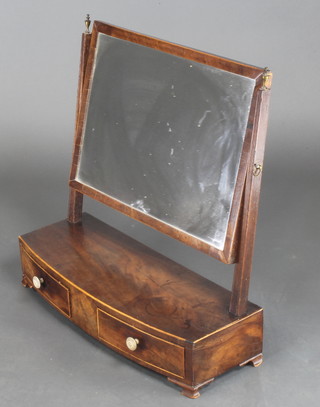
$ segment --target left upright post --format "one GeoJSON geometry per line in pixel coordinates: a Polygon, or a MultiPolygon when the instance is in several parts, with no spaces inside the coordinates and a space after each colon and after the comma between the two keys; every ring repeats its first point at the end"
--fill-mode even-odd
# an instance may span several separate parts
{"type": "MultiPolygon", "coordinates": [[[[76,111],[75,132],[74,147],[72,165],[71,170],[70,179],[74,179],[76,167],[75,166],[77,159],[75,156],[76,146],[80,116],[80,111],[82,103],[84,81],[90,43],[91,39],[90,26],[91,22],[89,13],[87,14],[85,22],[86,29],[82,36],[80,61],[79,76],[78,84],[77,103],[76,111]]],[[[82,216],[83,198],[83,194],[79,192],[72,188],[70,188],[69,198],[69,202],[68,221],[71,223],[77,223],[81,221],[82,216]]]]}

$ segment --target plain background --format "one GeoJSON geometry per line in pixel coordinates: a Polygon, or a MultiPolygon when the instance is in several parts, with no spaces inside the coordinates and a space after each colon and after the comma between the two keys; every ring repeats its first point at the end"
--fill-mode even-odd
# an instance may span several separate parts
{"type": "MultiPolygon", "coordinates": [[[[175,406],[244,406],[249,407],[318,406],[320,402],[320,349],[319,204],[320,144],[319,140],[320,2],[316,0],[240,0],[138,0],[134,1],[70,0],[1,0],[0,48],[1,94],[0,205],[0,406],[125,406],[159,406],[168,403],[175,406]],[[190,400],[180,396],[178,388],[168,383],[164,377],[134,364],[102,346],[61,316],[31,290],[22,288],[17,236],[65,218],[67,210],[68,189],[67,185],[73,138],[80,41],[85,15],[89,12],[97,19],[167,40],[260,66],[269,66],[274,73],[271,108],[250,299],[265,308],[264,364],[258,368],[245,367],[232,370],[204,389],[199,400],[190,400]]],[[[231,285],[232,268],[223,266],[214,260],[92,201],[84,200],[86,210],[195,271],[227,287],[231,285]]]]}

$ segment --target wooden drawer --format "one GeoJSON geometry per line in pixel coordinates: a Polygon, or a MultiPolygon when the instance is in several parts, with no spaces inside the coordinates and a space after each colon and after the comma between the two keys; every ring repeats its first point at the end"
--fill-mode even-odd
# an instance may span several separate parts
{"type": "Polygon", "coordinates": [[[52,275],[53,273],[48,271],[43,268],[21,247],[21,255],[23,272],[24,272],[29,281],[30,286],[31,286],[49,302],[57,308],[61,312],[66,316],[71,317],[70,297],[70,293],[68,288],[66,287],[52,275]],[[33,277],[37,277],[43,280],[40,288],[36,288],[33,283],[33,277]]]}
{"type": "Polygon", "coordinates": [[[130,325],[100,309],[97,310],[98,338],[130,358],[143,365],[156,368],[163,374],[170,374],[184,379],[184,347],[171,343],[141,330],[130,325]],[[127,338],[131,338],[139,340],[135,350],[130,350],[126,343],[127,338]]]}

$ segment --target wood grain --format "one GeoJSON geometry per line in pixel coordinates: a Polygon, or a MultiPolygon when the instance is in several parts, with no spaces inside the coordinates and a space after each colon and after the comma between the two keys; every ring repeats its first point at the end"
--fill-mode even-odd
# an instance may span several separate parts
{"type": "MultiPolygon", "coordinates": [[[[162,337],[167,334],[185,340],[194,341],[229,324],[236,322],[237,318],[229,314],[228,309],[231,292],[222,287],[184,267],[107,225],[88,214],[84,214],[82,222],[78,224],[70,224],[65,220],[38,230],[22,237],[26,251],[37,258],[40,265],[50,265],[66,279],[70,281],[76,281],[80,289],[98,299],[109,307],[109,312],[118,316],[119,311],[126,315],[130,309],[130,316],[141,323],[158,328],[162,337]]],[[[254,312],[260,308],[250,303],[249,312],[254,312]]]]}
{"type": "Polygon", "coordinates": [[[263,318],[262,308],[248,301],[248,294],[260,192],[261,176],[254,176],[252,172],[254,163],[262,165],[263,161],[271,81],[269,72],[267,86],[263,86],[263,70],[259,68],[154,38],[100,22],[95,21],[92,34],[83,34],[82,40],[73,159],[70,174],[69,218],[19,237],[24,287],[33,287],[33,276],[43,279],[43,284],[36,291],[46,301],[90,335],[120,354],[163,375],[182,388],[182,394],[190,398],[199,398],[201,388],[229,369],[251,363],[255,366],[262,364],[263,318]],[[99,32],[241,75],[255,80],[255,88],[237,178],[224,249],[219,250],[189,235],[117,201],[77,181],[76,177],[93,68],[96,43],[99,32]],[[88,196],[128,215],[227,264],[236,263],[232,292],[173,261],[87,214],[82,214],[83,194],[88,196]],[[139,343],[136,351],[130,351],[124,342],[128,336],[138,339],[139,343]]]}
{"type": "Polygon", "coordinates": [[[109,314],[98,309],[97,317],[98,319],[98,336],[100,340],[104,342],[109,346],[129,358],[147,366],[151,366],[159,369],[164,374],[170,374],[184,379],[184,347],[169,342],[159,338],[133,326],[109,314]],[[126,338],[131,337],[139,341],[136,351],[130,351],[126,345],[126,338]]]}
{"type": "Polygon", "coordinates": [[[259,204],[262,173],[256,176],[254,174],[254,164],[263,165],[265,142],[267,130],[267,126],[270,96],[270,90],[259,89],[257,100],[256,99],[257,107],[255,113],[253,135],[250,151],[250,158],[248,161],[246,174],[245,191],[243,197],[243,215],[241,219],[241,231],[239,247],[239,257],[238,262],[235,266],[231,300],[229,309],[232,314],[240,316],[247,312],[247,305],[251,272],[252,272],[252,261],[253,255],[259,204]]]}
{"type": "Polygon", "coordinates": [[[165,257],[89,215],[84,213],[81,223],[73,224],[65,220],[32,232],[20,237],[24,280],[31,287],[33,275],[44,278],[44,285],[37,292],[63,314],[92,336],[122,355],[144,366],[184,384],[183,394],[189,397],[197,397],[201,386],[223,372],[255,357],[262,351],[262,309],[249,302],[247,317],[239,318],[232,315],[227,311],[231,293],[223,288],[165,257]],[[129,335],[139,340],[138,351],[132,352],[126,349],[125,340],[129,335]]]}
{"type": "Polygon", "coordinates": [[[32,280],[34,276],[43,279],[43,283],[41,288],[37,289],[38,293],[43,297],[63,314],[68,317],[71,317],[70,294],[69,289],[65,286],[48,271],[35,262],[27,253],[22,247],[21,253],[22,263],[22,267],[25,278],[29,287],[33,287],[32,280]]]}

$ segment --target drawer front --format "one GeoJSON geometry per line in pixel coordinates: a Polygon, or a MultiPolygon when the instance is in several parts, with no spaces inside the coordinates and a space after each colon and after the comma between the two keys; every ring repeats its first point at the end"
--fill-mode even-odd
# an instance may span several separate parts
{"type": "Polygon", "coordinates": [[[21,252],[22,264],[23,271],[33,287],[40,294],[49,302],[57,308],[61,312],[67,316],[71,318],[70,295],[69,289],[59,282],[51,273],[44,269],[34,261],[26,251],[22,248],[21,252]],[[33,277],[38,277],[39,281],[41,281],[41,286],[37,289],[33,283],[33,277]]]}
{"type": "Polygon", "coordinates": [[[182,378],[184,377],[184,348],[178,345],[169,342],[147,333],[130,325],[98,308],[97,313],[98,335],[99,339],[115,348],[132,359],[151,368],[155,367],[164,374],[169,373],[172,375],[182,378]],[[131,347],[135,348],[136,341],[136,349],[130,350],[131,347]],[[127,338],[131,338],[127,344],[127,338]]]}

